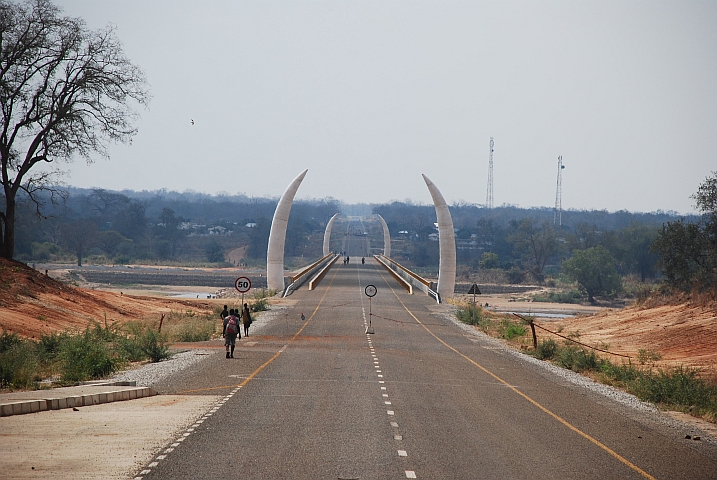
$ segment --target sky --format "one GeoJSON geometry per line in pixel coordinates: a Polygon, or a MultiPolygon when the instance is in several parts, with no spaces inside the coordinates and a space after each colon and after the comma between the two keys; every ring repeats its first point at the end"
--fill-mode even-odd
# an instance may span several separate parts
{"type": "Polygon", "coordinates": [[[69,16],[83,17],[92,30],[113,24],[129,59],[144,70],[153,96],[148,109],[139,108],[138,132],[131,145],[111,145],[109,161],[99,157],[90,167],[81,159],[67,166],[66,184],[88,188],[188,191],[278,197],[302,170],[309,170],[295,198],[303,199],[332,197],[346,203],[382,203],[396,200],[430,204],[432,200],[420,174],[428,176],[450,203],[486,204],[490,137],[494,137],[494,204],[527,207],[555,206],[558,156],[562,155],[562,209],[695,212],[692,195],[717,166],[717,1],[411,1],[56,0],[69,16]]]}

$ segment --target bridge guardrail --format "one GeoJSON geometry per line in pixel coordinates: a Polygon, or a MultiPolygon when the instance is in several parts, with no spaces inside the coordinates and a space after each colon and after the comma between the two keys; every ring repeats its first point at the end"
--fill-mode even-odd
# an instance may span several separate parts
{"type": "Polygon", "coordinates": [[[441,303],[441,296],[432,288],[433,286],[431,282],[421,277],[407,268],[401,265],[388,257],[380,254],[376,256],[377,260],[380,257],[381,262],[397,275],[401,277],[405,281],[417,288],[436,300],[437,303],[441,303]]]}
{"type": "Polygon", "coordinates": [[[332,259],[322,267],[318,273],[309,281],[309,290],[313,290],[318,284],[326,273],[337,260],[340,257],[336,254],[333,259],[332,259]]]}
{"type": "Polygon", "coordinates": [[[317,270],[334,257],[338,257],[334,254],[330,253],[300,271],[297,275],[290,277],[291,283],[286,287],[282,297],[286,297],[292,293],[293,291],[297,289],[310,278],[311,274],[317,270]]]}
{"type": "Polygon", "coordinates": [[[402,277],[395,271],[391,267],[389,263],[385,261],[378,255],[374,255],[374,257],[399,283],[410,293],[408,294],[413,294],[413,285],[402,277]]]}

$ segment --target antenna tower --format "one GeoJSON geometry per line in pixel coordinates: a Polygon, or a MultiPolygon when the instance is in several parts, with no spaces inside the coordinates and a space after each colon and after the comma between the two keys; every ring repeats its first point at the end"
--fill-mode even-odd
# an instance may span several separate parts
{"type": "Polygon", "coordinates": [[[554,214],[554,225],[557,224],[562,227],[562,170],[565,168],[562,162],[562,156],[558,156],[558,168],[557,179],[556,196],[554,214]]]}
{"type": "Polygon", "coordinates": [[[493,160],[494,144],[493,137],[490,137],[490,142],[489,165],[489,172],[487,188],[486,205],[487,209],[493,209],[494,205],[493,192],[493,160]]]}

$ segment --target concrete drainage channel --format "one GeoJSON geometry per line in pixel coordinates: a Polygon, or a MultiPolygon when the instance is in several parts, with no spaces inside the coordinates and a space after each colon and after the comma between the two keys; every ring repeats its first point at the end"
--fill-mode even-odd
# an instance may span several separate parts
{"type": "Polygon", "coordinates": [[[137,387],[135,382],[88,382],[79,386],[57,388],[50,390],[43,390],[9,393],[0,395],[0,417],[4,417],[32,413],[49,410],[56,410],[81,407],[121,401],[130,400],[157,395],[156,391],[148,387],[137,387]]]}

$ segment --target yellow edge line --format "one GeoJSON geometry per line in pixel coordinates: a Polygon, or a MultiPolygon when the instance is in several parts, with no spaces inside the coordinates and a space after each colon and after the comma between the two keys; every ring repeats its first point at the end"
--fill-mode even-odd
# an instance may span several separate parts
{"type": "Polygon", "coordinates": [[[192,390],[186,390],[178,392],[178,394],[191,393],[241,387],[245,386],[251,380],[262,370],[271,363],[283,353],[290,343],[294,341],[303,331],[308,324],[313,318],[322,304],[339,270],[336,270],[326,290],[314,311],[312,313],[302,326],[292,337],[287,344],[286,344],[268,360],[260,366],[239,384],[228,385],[192,390]]]}
{"type": "Polygon", "coordinates": [[[657,480],[653,476],[641,469],[619,454],[588,434],[580,430],[558,415],[542,405],[481,365],[456,349],[437,336],[411,312],[389,284],[381,272],[378,272],[404,308],[426,331],[443,345],[507,387],[520,396],[574,432],[580,435],[644,477],[653,480],[657,480]]]}

